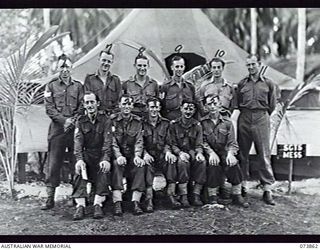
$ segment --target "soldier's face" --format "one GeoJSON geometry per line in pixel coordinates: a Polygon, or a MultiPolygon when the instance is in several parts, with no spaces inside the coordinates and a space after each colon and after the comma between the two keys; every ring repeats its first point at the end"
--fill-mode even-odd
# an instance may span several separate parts
{"type": "Polygon", "coordinates": [[[132,98],[124,97],[122,97],[119,104],[120,109],[123,114],[130,114],[134,106],[134,104],[132,98]]]}
{"type": "Polygon", "coordinates": [[[207,110],[211,113],[216,114],[214,113],[220,112],[221,108],[221,102],[219,98],[217,97],[207,97],[206,100],[206,105],[205,105],[207,110]]]}
{"type": "Polygon", "coordinates": [[[135,66],[137,75],[142,76],[146,75],[147,73],[147,69],[149,68],[149,64],[148,60],[140,58],[141,59],[137,59],[135,64],[133,65],[135,66]]]}
{"type": "Polygon", "coordinates": [[[173,61],[172,66],[171,64],[171,68],[173,72],[173,76],[176,76],[181,77],[183,75],[185,68],[185,63],[183,59],[181,59],[177,61],[173,61]]]}
{"type": "Polygon", "coordinates": [[[161,109],[161,106],[159,101],[150,101],[152,102],[148,102],[148,111],[150,116],[152,117],[156,117],[158,116],[161,109]]]}
{"type": "Polygon", "coordinates": [[[250,58],[247,58],[246,61],[246,66],[250,75],[254,75],[258,74],[258,73],[260,69],[260,63],[256,57],[254,56],[250,58]]]}
{"type": "Polygon", "coordinates": [[[213,73],[214,77],[221,77],[222,75],[223,70],[223,66],[221,62],[217,62],[213,61],[211,64],[211,69],[213,73]]]}
{"type": "Polygon", "coordinates": [[[84,107],[86,110],[88,114],[92,114],[97,112],[98,107],[99,103],[97,102],[96,97],[94,94],[88,94],[84,95],[84,104],[83,102],[84,107]]]}
{"type": "Polygon", "coordinates": [[[194,104],[192,103],[184,103],[181,108],[180,111],[181,109],[182,116],[188,119],[192,118],[196,110],[196,108],[194,104]]]}
{"type": "Polygon", "coordinates": [[[101,71],[105,72],[109,71],[110,68],[113,62],[113,56],[106,53],[102,53],[99,58],[99,67],[101,71]]]}
{"type": "Polygon", "coordinates": [[[57,65],[57,69],[59,73],[60,77],[66,79],[70,77],[71,75],[72,66],[72,62],[68,59],[66,60],[59,60],[57,65]]]}

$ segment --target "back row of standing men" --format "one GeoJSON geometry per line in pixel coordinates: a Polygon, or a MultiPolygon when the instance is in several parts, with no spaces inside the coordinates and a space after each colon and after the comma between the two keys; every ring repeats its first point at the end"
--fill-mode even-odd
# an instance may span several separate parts
{"type": "Polygon", "coordinates": [[[47,84],[45,94],[46,112],[52,120],[49,130],[49,173],[46,179],[48,198],[42,209],[50,209],[54,207],[55,188],[60,185],[60,172],[66,147],[74,151],[76,160],[75,169],[77,176],[74,186],[73,196],[78,206],[73,219],[83,219],[88,182],[80,177],[81,168],[87,170],[89,183],[92,183],[95,194],[94,203],[94,218],[103,217],[102,204],[109,193],[108,184],[112,186],[112,195],[115,215],[122,215],[121,203],[123,186],[122,179],[124,175],[128,178],[132,196],[134,214],[142,214],[140,200],[143,192],[146,197],[145,212],[153,212],[152,185],[154,174],[157,169],[163,172],[167,181],[167,192],[172,208],[189,207],[188,183],[193,181],[191,203],[197,206],[204,205],[199,195],[205,185],[208,189],[208,202],[212,204],[217,203],[217,190],[227,178],[232,185],[233,202],[246,208],[250,205],[243,199],[247,192],[246,182],[249,177],[249,151],[253,141],[260,161],[259,176],[264,189],[263,200],[268,204],[275,205],[271,192],[271,185],[274,181],[270,158],[269,138],[270,134],[269,116],[275,108],[276,99],[275,84],[269,79],[260,74],[260,59],[255,55],[251,55],[245,60],[249,75],[238,83],[236,91],[231,83],[222,78],[225,62],[220,58],[213,58],[210,63],[213,74],[211,79],[203,83],[197,93],[192,83],[184,80],[185,60],[179,55],[173,57],[171,63],[173,76],[161,85],[148,76],[149,59],[141,53],[134,60],[136,74],[121,84],[120,78],[109,71],[115,56],[108,50],[102,50],[99,55],[99,67],[95,73],[87,75],[83,85],[71,78],[72,61],[64,55],[58,58],[59,77],[54,79],[47,84]],[[241,110],[238,120],[238,144],[235,138],[235,132],[229,117],[234,108],[241,110]],[[239,149],[240,166],[236,157],[239,149]]]}

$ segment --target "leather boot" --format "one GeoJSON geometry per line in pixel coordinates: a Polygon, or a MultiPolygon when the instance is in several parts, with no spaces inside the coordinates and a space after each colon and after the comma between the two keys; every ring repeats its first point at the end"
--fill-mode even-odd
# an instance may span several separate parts
{"type": "Polygon", "coordinates": [[[147,213],[151,213],[154,212],[153,204],[152,199],[148,199],[147,201],[146,199],[146,211],[147,213]]]}
{"type": "Polygon", "coordinates": [[[94,204],[94,211],[93,218],[96,219],[100,219],[104,217],[104,212],[103,214],[102,207],[100,205],[96,204],[95,206],[94,204]]]}
{"type": "Polygon", "coordinates": [[[240,195],[232,195],[232,197],[233,203],[242,207],[247,208],[249,207],[249,203],[246,202],[242,196],[243,195],[238,194],[240,195]]]}
{"type": "Polygon", "coordinates": [[[113,212],[114,216],[121,216],[123,215],[121,201],[118,201],[114,203],[113,208],[113,212]]]}
{"type": "Polygon", "coordinates": [[[208,197],[208,204],[215,205],[213,204],[218,204],[218,196],[216,195],[212,195],[208,197]]]}
{"type": "Polygon", "coordinates": [[[85,214],[85,208],[82,206],[78,206],[76,209],[76,210],[73,216],[73,220],[82,220],[84,218],[85,214]]]}
{"type": "Polygon", "coordinates": [[[202,203],[201,198],[199,194],[193,194],[193,198],[192,203],[193,206],[203,206],[203,201],[202,203]]]}
{"type": "Polygon", "coordinates": [[[54,200],[55,194],[55,187],[48,187],[46,188],[47,194],[48,196],[46,201],[45,203],[41,208],[41,210],[48,210],[53,208],[55,204],[54,200]]]}
{"type": "Polygon", "coordinates": [[[275,205],[275,203],[273,199],[272,195],[270,191],[264,191],[263,196],[263,200],[266,204],[271,205],[275,205]]]}
{"type": "Polygon", "coordinates": [[[180,200],[180,204],[181,202],[182,207],[186,208],[190,207],[190,204],[188,200],[188,196],[186,195],[181,195],[180,200]]]}
{"type": "Polygon", "coordinates": [[[140,205],[138,201],[133,201],[133,214],[135,215],[139,215],[143,214],[143,211],[140,207],[140,205]]]}
{"type": "Polygon", "coordinates": [[[168,198],[170,202],[171,208],[174,209],[179,209],[181,207],[181,203],[175,199],[176,198],[172,195],[169,195],[168,198]]]}

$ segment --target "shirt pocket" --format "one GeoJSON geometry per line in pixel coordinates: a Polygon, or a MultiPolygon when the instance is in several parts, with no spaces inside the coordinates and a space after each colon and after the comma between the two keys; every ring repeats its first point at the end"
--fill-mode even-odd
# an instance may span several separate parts
{"type": "Polygon", "coordinates": [[[166,109],[171,110],[173,110],[179,108],[180,104],[180,99],[178,95],[178,93],[174,93],[170,94],[167,94],[165,97],[165,105],[166,109]]]}
{"type": "Polygon", "coordinates": [[[243,105],[250,103],[252,98],[251,89],[247,87],[243,87],[240,91],[241,99],[242,99],[242,103],[239,104],[245,104],[243,105]]]}
{"type": "Polygon", "coordinates": [[[225,145],[227,142],[228,132],[229,131],[223,128],[221,128],[219,129],[218,130],[217,143],[225,145]]]}
{"type": "Polygon", "coordinates": [[[65,106],[65,92],[63,91],[59,92],[57,92],[53,94],[54,100],[56,106],[61,108],[61,107],[65,106]]]}
{"type": "Polygon", "coordinates": [[[68,106],[70,106],[74,109],[76,109],[78,106],[78,97],[77,93],[73,93],[73,92],[69,94],[68,97],[68,106]]]}
{"type": "Polygon", "coordinates": [[[136,142],[137,134],[138,136],[139,131],[138,129],[134,129],[132,130],[128,130],[127,133],[127,141],[129,146],[133,146],[136,142]]]}
{"type": "Polygon", "coordinates": [[[264,85],[260,86],[256,89],[257,93],[257,100],[258,100],[264,103],[268,103],[268,94],[269,88],[266,86],[262,86],[264,85]]]}

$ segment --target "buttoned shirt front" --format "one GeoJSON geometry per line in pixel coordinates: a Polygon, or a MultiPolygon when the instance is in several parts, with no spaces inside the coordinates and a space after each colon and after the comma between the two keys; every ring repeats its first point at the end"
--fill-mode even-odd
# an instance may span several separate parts
{"type": "Polygon", "coordinates": [[[169,133],[170,121],[160,116],[159,116],[155,126],[151,123],[149,119],[145,119],[143,128],[144,132],[143,135],[144,141],[144,145],[145,151],[146,151],[153,156],[154,156],[155,153],[165,153],[169,151],[170,153],[170,140],[169,133]]]}
{"type": "Polygon", "coordinates": [[[123,82],[122,87],[123,93],[128,95],[132,97],[135,105],[139,106],[146,106],[146,102],[148,98],[153,97],[158,97],[159,95],[159,86],[157,82],[153,79],[146,75],[146,79],[142,86],[138,81],[137,82],[136,76],[131,76],[127,81],[123,82]]]}
{"type": "Polygon", "coordinates": [[[84,90],[86,91],[90,91],[97,95],[100,101],[100,105],[98,109],[106,111],[111,111],[118,108],[119,101],[121,94],[121,83],[120,78],[116,75],[110,73],[112,72],[108,72],[107,77],[105,82],[101,79],[97,71],[96,73],[92,74],[88,74],[85,79],[84,86],[84,90]]]}
{"type": "Polygon", "coordinates": [[[62,127],[67,118],[75,116],[81,113],[82,111],[83,87],[81,83],[71,78],[69,84],[64,83],[59,77],[50,81],[46,86],[44,95],[45,99],[45,103],[46,111],[47,115],[51,118],[53,122],[60,124],[62,127]]]}
{"type": "Polygon", "coordinates": [[[87,153],[95,157],[100,158],[100,161],[110,161],[111,155],[112,135],[111,124],[111,120],[104,115],[97,114],[95,121],[93,122],[89,119],[88,115],[84,115],[79,118],[76,123],[75,133],[74,138],[74,153],[77,160],[84,160],[84,154],[87,153]]]}
{"type": "Polygon", "coordinates": [[[163,98],[163,104],[162,102],[163,109],[168,110],[177,110],[179,109],[183,99],[186,99],[195,101],[195,88],[192,84],[192,83],[185,81],[182,77],[181,82],[181,86],[179,86],[179,84],[175,82],[174,78],[171,78],[170,80],[162,85],[160,89],[160,92],[163,98]]]}
{"type": "Polygon", "coordinates": [[[199,90],[199,100],[202,101],[209,95],[214,95],[214,96],[218,95],[222,104],[224,108],[229,110],[233,108],[234,104],[233,102],[234,96],[234,90],[233,85],[224,79],[223,78],[221,83],[215,83],[213,78],[212,78],[208,81],[204,82],[201,86],[199,90]]]}
{"type": "Polygon", "coordinates": [[[192,118],[189,119],[191,119],[190,124],[186,125],[182,122],[182,118],[179,118],[179,119],[172,121],[170,127],[170,136],[172,145],[172,149],[175,154],[178,155],[182,151],[187,153],[191,150],[195,151],[197,153],[202,153],[203,151],[203,146],[202,148],[203,140],[203,133],[201,125],[198,121],[192,118]]]}
{"type": "Polygon", "coordinates": [[[229,119],[225,118],[219,115],[216,125],[209,115],[206,116],[202,118],[201,117],[201,121],[203,132],[204,149],[209,155],[212,151],[216,152],[231,152],[232,154],[236,154],[239,148],[235,137],[235,133],[234,128],[232,123],[229,119]]]}
{"type": "Polygon", "coordinates": [[[256,82],[251,79],[251,77],[247,77],[238,83],[237,96],[238,107],[241,111],[243,109],[252,110],[266,110],[270,115],[275,108],[276,102],[276,89],[275,85],[273,81],[261,75],[256,82]]]}
{"type": "Polygon", "coordinates": [[[113,146],[112,144],[114,154],[116,158],[123,156],[128,157],[132,157],[136,156],[141,157],[143,152],[143,139],[142,128],[143,126],[141,118],[131,113],[127,119],[123,117],[122,113],[118,113],[111,116],[112,123],[113,137],[113,146]]]}

